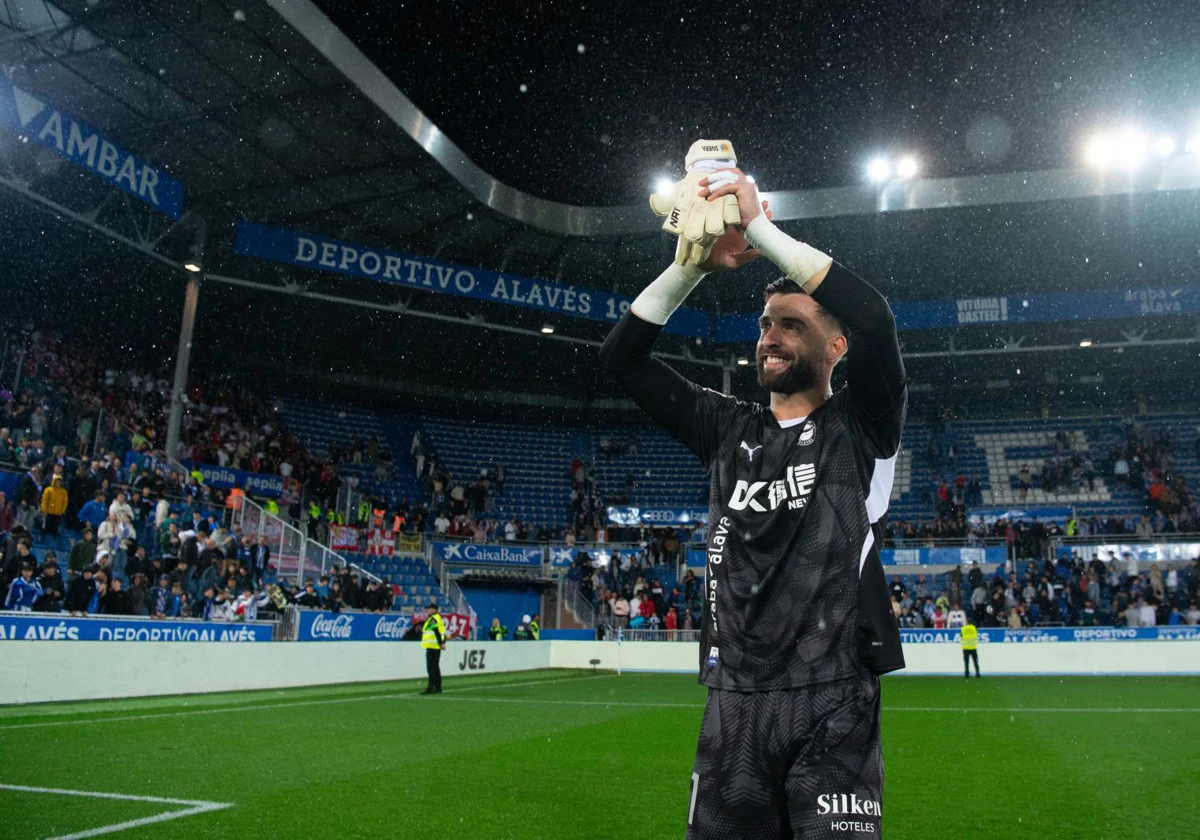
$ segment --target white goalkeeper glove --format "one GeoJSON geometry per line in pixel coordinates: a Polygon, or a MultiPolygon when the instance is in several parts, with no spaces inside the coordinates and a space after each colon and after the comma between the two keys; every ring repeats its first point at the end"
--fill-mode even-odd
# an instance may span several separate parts
{"type": "Polygon", "coordinates": [[[740,219],[736,195],[728,195],[710,203],[698,195],[700,180],[710,177],[709,189],[714,190],[723,184],[734,180],[734,175],[720,172],[736,166],[736,157],[731,142],[724,140],[702,140],[694,142],[685,159],[686,177],[672,185],[667,193],[655,193],[650,196],[650,203],[655,214],[667,217],[661,229],[679,238],[675,259],[678,265],[699,265],[707,258],[715,241],[724,233],[727,225],[738,224],[740,219]]]}

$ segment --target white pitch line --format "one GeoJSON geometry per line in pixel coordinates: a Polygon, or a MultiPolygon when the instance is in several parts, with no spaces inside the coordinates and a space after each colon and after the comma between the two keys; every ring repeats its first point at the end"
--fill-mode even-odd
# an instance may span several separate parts
{"type": "MultiPolygon", "coordinates": [[[[1019,707],[1007,708],[985,707],[966,708],[960,707],[893,707],[883,706],[883,712],[981,713],[1116,713],[1200,713],[1200,708],[1140,708],[1134,707],[1118,708],[1073,708],[1065,707],[1053,708],[1019,707]]],[[[514,698],[471,698],[452,696],[443,698],[448,701],[492,703],[585,706],[599,706],[623,708],[688,708],[703,709],[705,704],[685,703],[666,703],[627,701],[566,700],[514,698]]]]}
{"type": "Polygon", "coordinates": [[[882,710],[899,712],[974,713],[985,712],[1008,713],[1153,713],[1200,713],[1200,707],[1190,708],[1121,707],[1103,708],[1079,707],[1022,707],[1006,708],[984,707],[889,707],[885,705],[882,710]]]}
{"type": "MultiPolygon", "coordinates": [[[[125,721],[132,721],[231,712],[294,708],[376,700],[401,699],[416,699],[421,693],[405,692],[329,698],[316,700],[237,706],[216,706],[209,708],[172,712],[104,717],[104,724],[125,721]]],[[[594,676],[558,678],[546,680],[531,680],[503,683],[492,683],[469,686],[452,690],[451,695],[461,692],[525,686],[544,685],[565,682],[579,682],[598,679],[613,678],[615,674],[599,674],[594,676]]],[[[0,732],[68,725],[81,722],[77,716],[69,720],[44,721],[6,725],[0,725],[0,732]]],[[[443,699],[448,695],[442,694],[443,699]]]]}
{"type": "Polygon", "coordinates": [[[0,784],[0,789],[23,792],[145,802],[175,805],[186,805],[191,807],[178,810],[169,811],[147,817],[99,827],[66,835],[58,835],[48,840],[78,840],[126,830],[132,828],[160,823],[189,816],[221,810],[233,807],[235,803],[227,803],[114,793],[5,784],[0,784]]]}

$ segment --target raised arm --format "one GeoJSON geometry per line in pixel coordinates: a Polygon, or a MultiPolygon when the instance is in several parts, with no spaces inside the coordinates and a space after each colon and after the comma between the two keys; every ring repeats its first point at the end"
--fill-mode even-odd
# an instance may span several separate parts
{"type": "Polygon", "coordinates": [[[703,271],[693,266],[672,265],[643,291],[607,337],[600,351],[600,364],[651,418],[678,439],[681,435],[683,419],[693,416],[696,387],[667,364],[651,355],[651,350],[669,316],[682,302],[704,275],[703,271]]]}
{"type": "Polygon", "coordinates": [[[895,320],[886,300],[875,288],[854,273],[835,262],[824,279],[810,292],[813,299],[849,327],[846,377],[852,399],[870,418],[875,419],[891,414],[898,403],[904,399],[906,376],[899,346],[895,320]]]}
{"type": "Polygon", "coordinates": [[[756,185],[735,168],[736,181],[719,184],[701,180],[702,194],[712,201],[726,195],[736,195],[747,241],[807,292],[814,300],[849,327],[847,365],[847,379],[852,401],[870,420],[894,413],[904,398],[906,377],[900,354],[894,318],[886,301],[872,286],[819,250],[795,239],[774,225],[769,215],[761,211],[756,185]]]}

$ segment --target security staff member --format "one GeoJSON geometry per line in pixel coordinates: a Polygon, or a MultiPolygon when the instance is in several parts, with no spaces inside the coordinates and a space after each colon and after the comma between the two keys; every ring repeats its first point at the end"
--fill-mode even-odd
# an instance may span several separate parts
{"type": "Polygon", "coordinates": [[[529,633],[532,640],[540,640],[540,624],[539,622],[540,614],[534,614],[529,624],[529,633]]]}
{"type": "Polygon", "coordinates": [[[426,660],[428,679],[427,689],[422,693],[427,694],[442,693],[440,666],[440,656],[446,645],[444,621],[440,615],[438,605],[432,602],[428,606],[428,613],[422,629],[422,646],[426,652],[426,660]]]}
{"type": "Polygon", "coordinates": [[[978,630],[972,623],[968,623],[961,629],[961,642],[964,666],[964,678],[969,678],[969,662],[974,661],[976,677],[980,678],[979,662],[977,649],[978,641],[978,630]]]}
{"type": "Polygon", "coordinates": [[[500,641],[505,639],[508,632],[508,628],[501,624],[499,617],[493,619],[492,625],[489,629],[489,638],[493,641],[500,641]]]}

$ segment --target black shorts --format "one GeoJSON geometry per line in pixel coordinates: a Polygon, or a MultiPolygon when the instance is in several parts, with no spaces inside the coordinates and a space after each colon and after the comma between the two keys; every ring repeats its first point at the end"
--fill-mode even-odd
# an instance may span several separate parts
{"type": "Polygon", "coordinates": [[[877,676],[865,676],[790,690],[748,693],[709,689],[691,782],[686,837],[690,840],[764,840],[778,838],[875,838],[880,836],[883,769],[880,735],[880,690],[877,676]]]}

